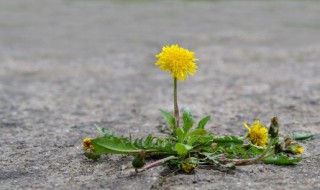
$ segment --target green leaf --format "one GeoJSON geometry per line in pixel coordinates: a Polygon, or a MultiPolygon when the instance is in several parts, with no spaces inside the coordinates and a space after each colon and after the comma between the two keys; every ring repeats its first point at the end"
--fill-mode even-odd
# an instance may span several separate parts
{"type": "Polygon", "coordinates": [[[262,148],[260,149],[251,145],[245,145],[247,146],[239,145],[232,145],[230,146],[225,148],[225,152],[229,154],[227,155],[232,155],[238,158],[250,158],[258,156],[256,155],[261,155],[266,149],[267,148],[262,148]]]}
{"type": "Polygon", "coordinates": [[[160,110],[162,116],[167,122],[171,127],[173,130],[176,126],[175,125],[175,119],[170,113],[165,111],[161,109],[160,110]]]}
{"type": "Polygon", "coordinates": [[[110,137],[106,136],[105,137],[93,139],[91,142],[94,147],[95,151],[95,153],[101,154],[105,154],[109,153],[114,154],[124,154],[137,153],[143,150],[144,149],[140,149],[135,146],[125,138],[110,137]]]}
{"type": "Polygon", "coordinates": [[[133,143],[134,146],[136,147],[140,147],[142,149],[141,147],[143,147],[143,139],[139,138],[141,139],[136,139],[133,143]]]}
{"type": "Polygon", "coordinates": [[[242,146],[236,145],[235,146],[231,146],[226,148],[226,152],[230,153],[239,154],[245,154],[246,152],[246,151],[242,146]]]}
{"type": "Polygon", "coordinates": [[[190,157],[184,160],[186,161],[184,162],[194,164],[199,164],[200,160],[199,158],[194,157],[190,157]]]}
{"type": "Polygon", "coordinates": [[[226,167],[228,169],[235,169],[236,167],[234,163],[229,163],[223,166],[226,167]]]}
{"type": "Polygon", "coordinates": [[[189,151],[194,147],[180,143],[177,143],[175,146],[177,152],[179,156],[184,157],[188,152],[189,151]]]}
{"type": "Polygon", "coordinates": [[[212,153],[202,152],[201,154],[205,156],[206,158],[211,160],[215,160],[220,157],[225,155],[223,154],[216,154],[212,153]]]}
{"type": "Polygon", "coordinates": [[[143,144],[145,148],[153,146],[152,145],[152,143],[155,138],[156,137],[153,137],[150,133],[150,136],[149,134],[143,144]]]}
{"type": "Polygon", "coordinates": [[[303,133],[296,132],[289,134],[290,137],[295,140],[300,141],[308,140],[314,137],[314,134],[310,133],[303,133]]]}
{"type": "Polygon", "coordinates": [[[107,130],[104,128],[100,127],[96,124],[94,124],[94,125],[98,131],[98,133],[102,136],[107,136],[105,135],[110,136],[116,136],[114,132],[107,130]]]}
{"type": "Polygon", "coordinates": [[[204,149],[202,150],[209,148],[209,150],[212,150],[212,142],[213,136],[207,135],[202,135],[204,136],[198,135],[193,135],[195,136],[190,136],[188,139],[188,145],[195,146],[193,147],[197,146],[197,150],[201,150],[204,149]]]}
{"type": "Polygon", "coordinates": [[[268,164],[283,165],[292,165],[296,164],[302,160],[302,158],[291,158],[284,155],[272,155],[268,157],[263,159],[263,163],[264,162],[268,164]]]}
{"type": "Polygon", "coordinates": [[[194,122],[192,116],[191,112],[189,108],[185,108],[187,109],[184,109],[183,115],[183,119],[184,123],[183,128],[185,133],[189,133],[188,132],[193,125],[194,122]]]}
{"type": "Polygon", "coordinates": [[[165,138],[167,139],[156,138],[156,142],[153,144],[153,148],[157,150],[159,152],[164,152],[168,154],[173,154],[175,153],[175,149],[174,149],[175,147],[172,140],[165,138]]]}
{"type": "Polygon", "coordinates": [[[87,158],[95,161],[99,159],[101,156],[98,154],[93,153],[89,152],[85,152],[84,154],[87,158]]]}
{"type": "Polygon", "coordinates": [[[234,136],[226,136],[224,137],[219,137],[213,138],[212,142],[214,142],[218,144],[219,145],[228,145],[239,144],[243,144],[243,140],[240,139],[234,136]]]}
{"type": "Polygon", "coordinates": [[[195,145],[199,143],[201,139],[201,136],[192,136],[188,138],[188,140],[187,144],[191,146],[195,145]]]}
{"type": "Polygon", "coordinates": [[[186,137],[193,136],[202,136],[208,133],[207,132],[207,131],[203,129],[195,129],[195,130],[187,134],[186,137]]]}
{"type": "Polygon", "coordinates": [[[211,120],[211,116],[209,115],[205,117],[199,121],[198,126],[197,128],[200,129],[204,129],[204,128],[208,121],[209,122],[211,120]]]}
{"type": "Polygon", "coordinates": [[[185,134],[184,130],[180,127],[178,129],[177,127],[176,133],[178,142],[182,143],[183,142],[185,138],[185,134]]]}
{"type": "Polygon", "coordinates": [[[134,144],[134,146],[140,149],[151,149],[155,147],[154,140],[154,139],[158,139],[157,137],[153,137],[150,133],[146,138],[145,141],[143,138],[139,138],[135,140],[133,144],[134,144]]]}
{"type": "Polygon", "coordinates": [[[253,155],[260,155],[267,149],[265,148],[259,148],[252,146],[246,151],[246,154],[253,155]]]}
{"type": "Polygon", "coordinates": [[[218,158],[224,156],[224,154],[216,154],[212,153],[202,152],[201,154],[205,156],[204,160],[210,163],[219,164],[218,158]]]}

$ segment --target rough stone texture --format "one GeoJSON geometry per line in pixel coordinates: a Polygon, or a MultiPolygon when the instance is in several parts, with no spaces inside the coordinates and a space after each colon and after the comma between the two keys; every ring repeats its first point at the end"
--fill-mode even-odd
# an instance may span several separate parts
{"type": "Polygon", "coordinates": [[[130,167],[131,157],[107,156],[97,162],[88,161],[82,154],[81,139],[87,136],[96,136],[92,123],[97,123],[120,134],[130,134],[141,137],[150,133],[161,135],[155,128],[163,123],[157,108],[172,110],[172,80],[168,74],[158,70],[153,64],[155,60],[154,56],[166,43],[177,43],[196,52],[196,57],[200,59],[198,73],[188,81],[179,83],[179,102],[181,108],[189,106],[197,118],[211,113],[214,119],[207,128],[219,134],[244,134],[247,130],[242,126],[243,122],[259,118],[266,123],[273,116],[279,116],[283,134],[295,131],[307,131],[319,133],[320,121],[320,3],[313,1],[247,1],[159,1],[151,2],[64,0],[0,0],[0,189],[159,189],[320,189],[319,138],[305,143],[305,160],[296,166],[282,167],[263,164],[241,167],[230,173],[199,168],[193,175],[175,174],[160,166],[137,176],[130,167]]]}

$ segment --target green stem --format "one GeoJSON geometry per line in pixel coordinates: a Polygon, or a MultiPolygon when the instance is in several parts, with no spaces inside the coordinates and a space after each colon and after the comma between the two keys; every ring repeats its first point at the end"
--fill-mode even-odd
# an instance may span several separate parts
{"type": "Polygon", "coordinates": [[[174,78],[174,113],[176,124],[176,126],[174,127],[178,128],[179,126],[179,111],[177,97],[177,80],[178,79],[174,78]]]}

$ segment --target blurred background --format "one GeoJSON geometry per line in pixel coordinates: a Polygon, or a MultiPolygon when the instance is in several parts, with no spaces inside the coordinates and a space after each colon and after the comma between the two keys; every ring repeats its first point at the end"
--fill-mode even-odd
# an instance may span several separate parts
{"type": "MultiPolygon", "coordinates": [[[[197,120],[206,115],[213,115],[213,120],[207,128],[219,134],[230,134],[243,135],[247,130],[242,126],[242,122],[250,122],[255,118],[259,118],[266,124],[272,116],[278,116],[283,126],[281,130],[285,133],[296,131],[319,132],[320,92],[320,2],[315,0],[280,1],[194,0],[156,0],[0,0],[0,148],[4,153],[0,155],[2,168],[0,176],[5,188],[11,189],[15,187],[46,188],[69,186],[76,188],[82,187],[113,188],[120,181],[126,187],[149,188],[155,184],[151,174],[138,179],[123,177],[118,168],[129,160],[110,161],[109,170],[100,164],[86,162],[81,153],[81,139],[87,136],[94,136],[93,122],[124,136],[130,132],[135,138],[151,133],[162,135],[156,128],[166,126],[159,113],[158,108],[172,111],[172,79],[169,74],[159,70],[154,64],[156,60],[154,55],[161,51],[162,46],[176,43],[194,52],[198,62],[199,69],[195,75],[184,82],[179,82],[179,100],[180,108],[190,107],[197,120]],[[89,183],[96,179],[98,186],[89,183]],[[107,180],[102,176],[106,175],[112,176],[107,180]]],[[[300,180],[298,184],[288,184],[282,188],[300,187],[319,188],[319,171],[315,161],[310,163],[310,169],[300,173],[309,179],[291,176],[300,180]]],[[[308,156],[317,155],[319,140],[305,148],[308,156]]],[[[264,181],[253,183],[251,187],[255,188],[265,183],[280,187],[277,183],[269,183],[273,178],[264,173],[264,181]]],[[[237,176],[229,177],[228,182],[223,179],[219,182],[222,186],[234,180],[239,180],[237,176]]],[[[286,169],[276,178],[282,181],[286,169]]],[[[179,184],[172,182],[167,186],[180,187],[179,184]]],[[[246,172],[238,174],[244,178],[249,177],[246,172]]],[[[183,180],[185,184],[191,183],[190,177],[183,180]]],[[[204,189],[211,183],[202,183],[204,189]]],[[[240,180],[239,187],[247,182],[240,180]]],[[[203,170],[199,175],[207,176],[203,170]]]]}

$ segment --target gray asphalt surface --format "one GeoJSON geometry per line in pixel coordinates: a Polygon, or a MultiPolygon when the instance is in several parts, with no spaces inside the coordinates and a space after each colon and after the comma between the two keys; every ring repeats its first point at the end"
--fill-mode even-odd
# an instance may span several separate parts
{"type": "Polygon", "coordinates": [[[133,137],[141,137],[151,133],[162,136],[155,127],[165,124],[159,113],[158,108],[172,111],[172,78],[154,66],[154,55],[160,51],[163,45],[177,43],[195,52],[199,62],[198,72],[187,81],[179,83],[179,108],[190,107],[197,119],[208,114],[213,115],[213,121],[206,127],[220,135],[229,134],[243,135],[246,131],[242,124],[259,117],[266,124],[272,116],[278,116],[282,125],[281,134],[297,131],[320,132],[320,3],[316,1],[132,1],[40,0],[0,0],[0,189],[192,189],[320,189],[320,140],[316,139],[303,144],[306,158],[296,166],[284,167],[263,164],[241,167],[230,173],[214,170],[198,169],[191,175],[171,173],[162,166],[137,175],[130,166],[132,158],[114,155],[107,156],[96,162],[89,161],[82,155],[81,144],[82,138],[96,135],[93,122],[122,135],[131,133],[133,137]]]}

